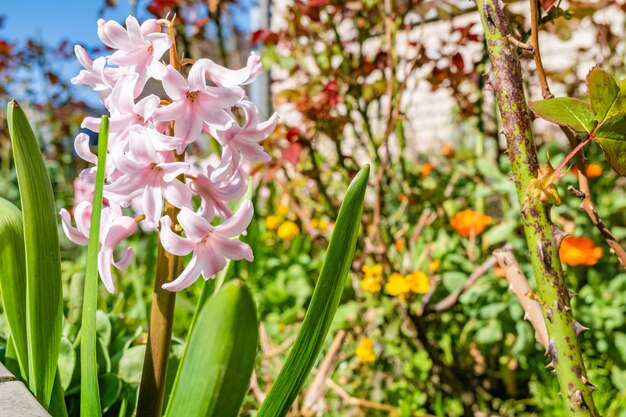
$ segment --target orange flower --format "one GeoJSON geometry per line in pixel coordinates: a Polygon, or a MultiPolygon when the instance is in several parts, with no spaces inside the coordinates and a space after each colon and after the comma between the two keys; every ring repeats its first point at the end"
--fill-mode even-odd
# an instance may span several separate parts
{"type": "Polygon", "coordinates": [[[450,221],[452,227],[463,237],[469,237],[472,233],[476,236],[482,233],[487,226],[492,222],[492,218],[478,211],[467,209],[456,214],[450,221]]]}
{"type": "Polygon", "coordinates": [[[431,172],[433,168],[433,164],[429,162],[422,165],[422,166],[420,170],[421,176],[424,177],[428,176],[431,172]]]}
{"type": "Polygon", "coordinates": [[[454,149],[451,144],[446,143],[443,147],[442,150],[442,154],[446,157],[452,157],[454,154],[454,149]]]}
{"type": "Polygon", "coordinates": [[[599,165],[594,163],[590,163],[590,164],[586,166],[586,170],[585,170],[587,178],[594,178],[599,177],[603,172],[603,168],[599,165]]]}
{"type": "Polygon", "coordinates": [[[561,243],[559,251],[560,260],[564,263],[571,266],[584,265],[590,266],[596,264],[602,255],[603,251],[601,247],[595,246],[593,240],[587,237],[579,237],[567,236],[561,243]]]}
{"type": "Polygon", "coordinates": [[[405,246],[405,242],[403,239],[399,239],[395,241],[395,247],[398,252],[400,252],[404,250],[405,246]]]}

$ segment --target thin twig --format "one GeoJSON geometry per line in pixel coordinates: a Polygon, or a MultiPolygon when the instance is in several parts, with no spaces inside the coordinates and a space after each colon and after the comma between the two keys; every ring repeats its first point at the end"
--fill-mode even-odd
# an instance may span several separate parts
{"type": "Polygon", "coordinates": [[[541,58],[539,46],[538,22],[539,16],[539,10],[538,6],[539,0],[529,0],[530,4],[531,30],[531,39],[530,39],[533,50],[533,54],[536,66],[537,74],[542,90],[542,95],[544,99],[551,98],[553,97],[548,85],[547,79],[541,58]]]}
{"type": "MultiPolygon", "coordinates": [[[[472,272],[462,287],[458,288],[442,300],[437,303],[431,310],[433,312],[441,312],[449,310],[456,304],[460,296],[476,282],[481,277],[496,264],[496,258],[492,255],[472,272]]],[[[506,245],[505,248],[510,247],[510,245],[506,245]]]]}
{"type": "Polygon", "coordinates": [[[546,349],[548,349],[548,336],[545,321],[542,315],[541,307],[537,301],[531,297],[532,291],[510,247],[505,247],[495,251],[494,255],[500,267],[504,269],[506,278],[509,283],[510,288],[518,299],[525,313],[525,317],[531,324],[535,331],[535,339],[546,349]]]}
{"type": "Polygon", "coordinates": [[[332,375],[338,356],[340,350],[346,335],[344,330],[337,331],[337,333],[329,349],[316,373],[315,377],[311,383],[309,388],[303,400],[301,411],[301,415],[304,417],[311,417],[316,413],[314,408],[320,399],[324,397],[327,391],[328,387],[325,381],[332,375]]]}

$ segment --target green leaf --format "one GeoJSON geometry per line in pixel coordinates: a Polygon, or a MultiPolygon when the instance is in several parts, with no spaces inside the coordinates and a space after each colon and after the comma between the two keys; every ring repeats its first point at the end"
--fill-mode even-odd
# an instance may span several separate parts
{"type": "Polygon", "coordinates": [[[2,304],[9,327],[11,335],[22,376],[26,381],[28,378],[28,358],[27,335],[26,302],[26,273],[22,219],[22,212],[11,203],[0,197],[0,289],[2,297],[2,304]]]}
{"type": "Polygon", "coordinates": [[[100,393],[100,397],[102,400],[102,404],[103,412],[106,412],[118,399],[122,389],[122,382],[116,374],[111,373],[107,373],[100,376],[99,381],[100,393]]]}
{"type": "Polygon", "coordinates": [[[62,289],[56,207],[51,185],[38,144],[24,112],[16,101],[12,101],[8,103],[7,116],[21,200],[24,233],[26,268],[26,291],[28,363],[29,388],[44,407],[49,408],[56,372],[61,340],[62,313],[62,289]]]}
{"type": "Polygon", "coordinates": [[[188,350],[181,364],[180,377],[173,388],[166,416],[171,417],[204,416],[209,417],[236,417],[245,395],[253,368],[258,344],[258,326],[255,306],[250,292],[241,281],[235,280],[229,282],[204,304],[188,342],[188,350]]]}
{"type": "Polygon", "coordinates": [[[622,113],[609,118],[596,128],[594,135],[595,139],[601,146],[607,161],[616,172],[622,176],[626,176],[626,113],[622,113]]]}
{"type": "Polygon", "coordinates": [[[341,206],[322,269],[300,331],[287,359],[271,389],[255,417],[281,417],[286,415],[308,376],[321,350],[341,298],[354,253],[360,225],[364,198],[369,175],[369,167],[367,164],[357,175],[352,182],[341,206]]]}
{"type": "Polygon", "coordinates": [[[589,73],[587,77],[587,87],[592,107],[595,114],[596,120],[600,123],[604,120],[618,97],[620,89],[614,79],[607,72],[600,68],[594,67],[589,73]]]}
{"type": "MultiPolygon", "coordinates": [[[[97,305],[98,283],[98,258],[100,227],[91,227],[88,244],[81,331],[81,348],[80,352],[81,364],[80,415],[84,417],[98,417],[102,415],[98,382],[97,349],[97,305]]],[[[108,130],[109,124],[107,116],[102,116],[98,141],[98,159],[91,218],[91,225],[101,225],[102,200],[108,139],[108,130]]]]}
{"type": "Polygon", "coordinates": [[[123,353],[119,363],[118,372],[119,377],[128,384],[138,384],[141,379],[144,357],[145,357],[146,345],[144,344],[131,347],[123,353]]]}
{"type": "Polygon", "coordinates": [[[529,105],[532,111],[542,118],[557,124],[570,127],[577,132],[585,132],[589,133],[593,130],[597,123],[593,112],[590,105],[583,101],[574,98],[562,97],[542,100],[531,102],[529,105]]]}
{"type": "Polygon", "coordinates": [[[69,387],[73,376],[76,363],[76,353],[72,344],[69,339],[63,336],[62,340],[58,366],[59,372],[59,377],[62,388],[65,390],[69,387]]]}

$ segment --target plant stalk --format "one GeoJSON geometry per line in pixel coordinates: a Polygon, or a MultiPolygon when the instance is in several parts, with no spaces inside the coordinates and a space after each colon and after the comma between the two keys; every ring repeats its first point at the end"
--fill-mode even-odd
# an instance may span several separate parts
{"type": "Polygon", "coordinates": [[[558,253],[558,245],[554,239],[549,218],[549,209],[537,198],[527,198],[527,187],[529,182],[538,178],[538,161],[524,94],[521,69],[515,46],[509,43],[509,26],[500,0],[476,0],[484,31],[491,63],[489,81],[493,86],[501,116],[517,192],[521,207],[521,214],[538,290],[538,300],[547,326],[549,341],[546,355],[550,357],[550,366],[554,367],[568,416],[599,416],[594,403],[591,392],[594,387],[587,378],[577,337],[582,327],[573,320],[568,291],[558,253]]]}
{"type": "MultiPolygon", "coordinates": [[[[137,411],[137,417],[160,417],[162,410],[170,349],[176,293],[164,290],[161,285],[174,279],[180,274],[181,264],[181,258],[167,252],[159,241],[155,282],[152,299],[148,337],[140,387],[137,411]]],[[[175,220],[178,209],[165,201],[164,214],[175,220]]]]}

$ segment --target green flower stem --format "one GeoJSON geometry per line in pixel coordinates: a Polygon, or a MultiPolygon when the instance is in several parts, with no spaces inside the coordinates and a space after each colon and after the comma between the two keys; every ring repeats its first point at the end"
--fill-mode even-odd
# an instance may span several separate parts
{"type": "Polygon", "coordinates": [[[577,336],[582,328],[573,320],[568,292],[558,254],[558,247],[554,240],[548,215],[550,210],[539,199],[527,196],[528,183],[538,180],[538,161],[523,89],[521,69],[514,45],[509,43],[509,28],[500,0],[476,0],[485,34],[491,65],[489,80],[495,91],[505,134],[517,192],[521,207],[521,213],[538,290],[538,301],[541,305],[549,336],[549,347],[546,353],[555,369],[561,392],[569,416],[599,416],[593,401],[591,391],[592,387],[587,378],[577,336]]]}

